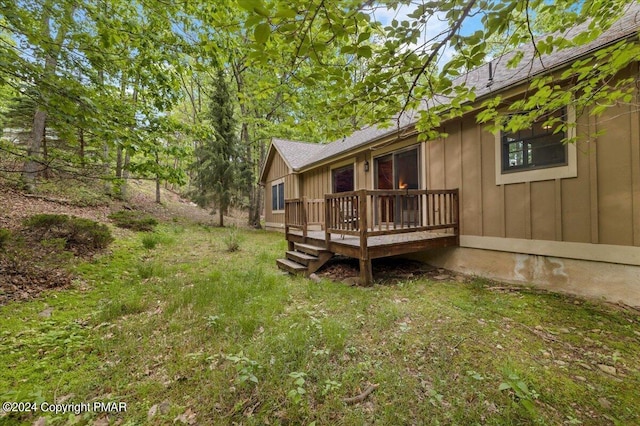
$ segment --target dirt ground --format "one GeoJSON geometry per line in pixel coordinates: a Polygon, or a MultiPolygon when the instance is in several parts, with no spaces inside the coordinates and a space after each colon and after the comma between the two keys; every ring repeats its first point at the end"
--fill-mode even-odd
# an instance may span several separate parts
{"type": "MultiPolygon", "coordinates": [[[[437,281],[452,280],[460,282],[466,282],[471,278],[443,269],[434,267],[418,261],[400,258],[385,258],[373,260],[373,273],[375,284],[395,284],[399,282],[415,280],[421,278],[425,278],[437,281]]],[[[318,277],[346,283],[350,285],[357,285],[359,273],[359,260],[340,256],[336,256],[315,273],[318,277]]]]}

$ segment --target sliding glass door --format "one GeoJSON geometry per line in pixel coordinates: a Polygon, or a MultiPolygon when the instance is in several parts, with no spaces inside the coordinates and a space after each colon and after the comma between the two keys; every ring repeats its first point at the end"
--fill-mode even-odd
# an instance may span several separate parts
{"type": "MultiPolygon", "coordinates": [[[[413,147],[382,156],[375,159],[375,188],[383,190],[402,189],[420,189],[420,178],[419,147],[413,147]]],[[[413,207],[410,205],[404,205],[412,202],[405,198],[401,200],[399,196],[389,196],[385,197],[380,197],[377,201],[378,204],[376,222],[394,222],[398,223],[401,219],[401,212],[405,212],[413,207]]]]}

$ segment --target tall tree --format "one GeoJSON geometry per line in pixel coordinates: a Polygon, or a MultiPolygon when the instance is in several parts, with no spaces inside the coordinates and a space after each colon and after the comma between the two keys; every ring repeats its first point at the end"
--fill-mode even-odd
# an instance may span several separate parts
{"type": "Polygon", "coordinates": [[[196,149],[196,162],[194,166],[197,172],[196,179],[197,197],[199,204],[205,205],[212,200],[219,214],[219,226],[224,227],[224,214],[228,211],[233,191],[237,188],[238,166],[239,154],[238,125],[234,115],[234,104],[230,94],[224,71],[219,69],[214,82],[214,89],[210,105],[210,122],[213,134],[196,149]]]}

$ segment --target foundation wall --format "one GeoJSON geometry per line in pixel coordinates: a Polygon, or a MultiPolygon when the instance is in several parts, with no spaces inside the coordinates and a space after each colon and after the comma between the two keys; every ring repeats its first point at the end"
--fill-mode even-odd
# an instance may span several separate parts
{"type": "Polygon", "coordinates": [[[527,254],[463,247],[442,249],[417,254],[411,257],[437,267],[441,267],[461,273],[517,284],[528,285],[556,292],[567,293],[584,297],[597,299],[639,307],[640,303],[640,266],[596,261],[591,261],[533,254],[527,254]]]}

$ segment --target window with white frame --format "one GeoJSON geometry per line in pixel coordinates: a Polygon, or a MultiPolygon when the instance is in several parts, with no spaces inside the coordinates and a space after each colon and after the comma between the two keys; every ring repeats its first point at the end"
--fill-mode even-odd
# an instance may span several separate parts
{"type": "Polygon", "coordinates": [[[284,211],[285,207],[284,181],[280,181],[278,182],[274,182],[271,187],[272,191],[272,211],[284,211]]]}

